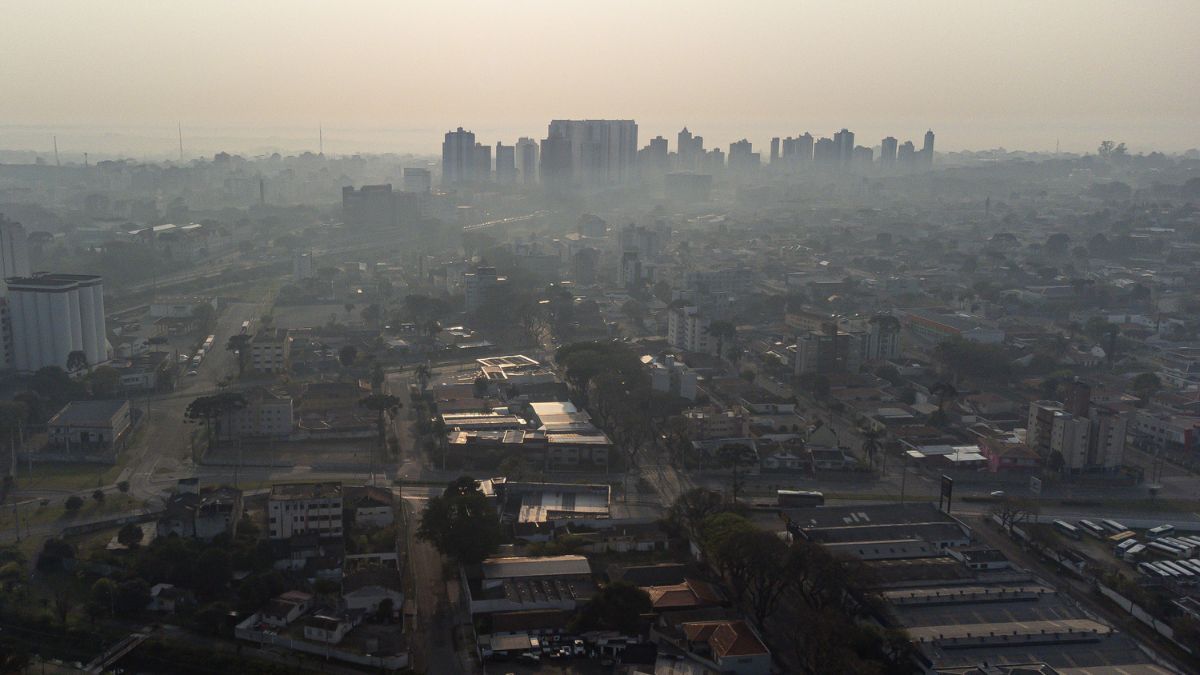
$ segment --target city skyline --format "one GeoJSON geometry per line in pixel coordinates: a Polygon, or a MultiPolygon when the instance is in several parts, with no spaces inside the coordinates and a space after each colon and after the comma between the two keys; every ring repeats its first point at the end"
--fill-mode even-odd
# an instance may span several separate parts
{"type": "Polygon", "coordinates": [[[748,9],[726,4],[655,3],[631,19],[625,11],[587,17],[586,32],[577,9],[553,4],[472,4],[454,41],[463,44],[529,33],[520,58],[477,59],[472,50],[435,49],[442,27],[456,18],[444,9],[369,3],[333,16],[273,3],[240,6],[142,5],[137,15],[67,2],[78,21],[61,22],[59,12],[33,5],[13,10],[6,19],[15,36],[0,46],[0,57],[12,66],[1,72],[0,149],[47,149],[52,134],[71,150],[159,157],[172,155],[178,123],[197,154],[210,154],[214,147],[242,153],[272,147],[289,153],[316,146],[316,128],[325,125],[327,152],[404,151],[435,154],[443,127],[462,124],[489,136],[514,139],[534,132],[549,118],[635,118],[649,135],[667,135],[686,123],[723,145],[746,136],[757,143],[804,128],[848,127],[867,138],[881,138],[899,129],[938,128],[949,150],[998,148],[1089,152],[1103,138],[1123,139],[1132,151],[1183,151],[1195,145],[1200,96],[1187,78],[1200,53],[1186,29],[1200,20],[1200,6],[1158,2],[1154,12],[1115,3],[1076,2],[1045,6],[1025,3],[989,8],[940,3],[801,7],[761,2],[748,9]],[[263,22],[278,22],[278,36],[265,38],[247,31],[263,22]],[[789,25],[846,27],[806,31],[804,40],[794,40],[789,25]],[[661,31],[685,16],[687,30],[661,31]]]}

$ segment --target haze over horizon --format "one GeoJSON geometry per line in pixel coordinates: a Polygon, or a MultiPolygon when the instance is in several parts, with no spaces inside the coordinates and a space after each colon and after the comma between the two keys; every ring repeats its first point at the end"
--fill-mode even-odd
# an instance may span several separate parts
{"type": "Polygon", "coordinates": [[[483,143],[542,136],[552,118],[622,118],[638,120],[640,143],[660,133],[670,139],[685,124],[716,147],[746,136],[758,146],[777,136],[851,128],[869,146],[886,135],[915,139],[932,127],[943,150],[996,148],[1090,152],[1102,138],[1126,142],[1132,152],[1188,150],[1200,139],[1200,89],[1191,81],[1200,63],[1200,45],[1188,32],[1200,22],[1200,2],[1123,3],[1070,0],[1051,4],[1016,2],[993,6],[953,2],[853,3],[850,7],[785,3],[662,2],[591,9],[572,4],[475,2],[447,7],[359,1],[331,12],[329,3],[123,3],[120,8],[66,0],[9,8],[0,45],[0,149],[49,152],[54,134],[65,157],[85,152],[167,158],[177,154],[176,123],[182,124],[187,157],[216,152],[316,151],[317,124],[325,125],[325,152],[436,152],[444,132],[460,125],[475,131],[483,143]]]}

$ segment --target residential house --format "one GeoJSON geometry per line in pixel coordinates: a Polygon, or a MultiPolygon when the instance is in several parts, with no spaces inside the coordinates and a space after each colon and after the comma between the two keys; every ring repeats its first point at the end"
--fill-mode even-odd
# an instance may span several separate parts
{"type": "Polygon", "coordinates": [[[386,600],[390,600],[393,616],[400,615],[404,601],[401,574],[394,568],[367,568],[348,574],[342,581],[342,597],[348,610],[361,610],[372,613],[377,612],[381,604],[386,600]]]}
{"type": "Polygon", "coordinates": [[[769,675],[772,671],[771,655],[760,636],[747,622],[740,620],[694,622],[682,624],[689,651],[714,663],[718,672],[736,675],[769,675]]]}

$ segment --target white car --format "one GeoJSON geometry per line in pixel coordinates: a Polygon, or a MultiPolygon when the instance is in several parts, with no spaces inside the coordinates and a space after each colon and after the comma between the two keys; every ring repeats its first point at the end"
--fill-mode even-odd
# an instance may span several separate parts
{"type": "Polygon", "coordinates": [[[198,375],[198,371],[194,370],[190,370],[185,374],[189,377],[197,376],[198,375]]]}

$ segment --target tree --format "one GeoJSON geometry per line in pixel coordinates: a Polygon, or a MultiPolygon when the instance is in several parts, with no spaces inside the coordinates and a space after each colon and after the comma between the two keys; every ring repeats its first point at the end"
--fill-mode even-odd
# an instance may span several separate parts
{"type": "Polygon", "coordinates": [[[1015,527],[1028,521],[1039,513],[1039,505],[1034,501],[1023,498],[1011,496],[1005,496],[992,507],[991,511],[994,517],[998,518],[1002,527],[1011,535],[1015,527]]]}
{"type": "Polygon", "coordinates": [[[758,460],[757,452],[749,446],[741,443],[725,443],[716,450],[716,460],[719,466],[731,470],[732,484],[731,482],[732,500],[736,505],[742,485],[740,478],[742,469],[756,465],[758,460]]]}
{"type": "Polygon", "coordinates": [[[880,449],[880,445],[878,440],[882,434],[879,430],[873,427],[863,427],[858,430],[859,435],[863,438],[862,449],[863,453],[867,456],[868,461],[873,469],[875,465],[875,459],[880,449]]]}
{"type": "Polygon", "coordinates": [[[77,495],[71,495],[65,500],[64,505],[65,510],[73,513],[79,511],[83,505],[83,499],[77,495]]]}
{"type": "Polygon", "coordinates": [[[185,420],[192,422],[203,422],[206,426],[208,438],[208,446],[210,450],[214,447],[220,431],[220,420],[232,413],[245,407],[248,403],[243,394],[236,392],[223,392],[216,395],[198,397],[191,402],[185,410],[185,420]],[[218,426],[214,432],[214,422],[218,426]]]}
{"type": "Polygon", "coordinates": [[[473,382],[473,396],[478,399],[483,399],[487,397],[489,386],[489,381],[487,377],[481,375],[475,378],[473,382]]]}
{"type": "Polygon", "coordinates": [[[386,436],[385,417],[393,415],[403,406],[396,396],[385,394],[373,394],[359,400],[359,406],[376,413],[377,417],[377,429],[379,448],[386,446],[386,436]]]}
{"type": "Polygon", "coordinates": [[[372,390],[375,393],[382,393],[386,377],[382,367],[379,363],[375,363],[372,368],[371,380],[372,390]]]}
{"type": "Polygon", "coordinates": [[[135,614],[144,609],[151,599],[149,583],[140,578],[134,578],[118,583],[114,599],[114,607],[116,614],[125,616],[135,614]]]}
{"type": "Polygon", "coordinates": [[[93,396],[98,399],[110,398],[116,395],[120,386],[120,374],[116,369],[110,366],[98,366],[87,376],[87,381],[91,388],[93,396]]]}
{"type": "Polygon", "coordinates": [[[368,305],[361,310],[360,315],[364,321],[369,325],[378,328],[383,316],[382,310],[379,304],[373,303],[368,305]]]}
{"type": "Polygon", "coordinates": [[[427,363],[421,363],[413,370],[418,382],[421,391],[424,391],[427,387],[432,374],[430,367],[427,363]]]}
{"type": "Polygon", "coordinates": [[[246,367],[250,362],[251,354],[252,336],[245,334],[236,334],[229,337],[226,347],[227,350],[236,354],[237,358],[238,373],[239,377],[243,374],[246,367]]]}
{"type": "Polygon", "coordinates": [[[216,596],[222,593],[232,578],[232,566],[230,554],[225,550],[213,547],[209,547],[197,558],[193,583],[198,590],[211,596],[216,596]]]}
{"type": "Polygon", "coordinates": [[[697,486],[681,494],[670,507],[666,520],[677,530],[693,541],[700,543],[703,535],[703,525],[709,517],[726,511],[728,507],[720,492],[697,486]]]}
{"type": "Polygon", "coordinates": [[[30,389],[49,400],[52,408],[58,409],[67,402],[83,398],[84,394],[84,388],[82,384],[72,379],[68,373],[58,366],[46,366],[34,372],[29,384],[30,389]]]}
{"type": "Polygon", "coordinates": [[[1156,374],[1149,372],[1145,372],[1136,376],[1131,383],[1131,387],[1141,400],[1143,405],[1147,402],[1157,393],[1161,390],[1162,384],[1160,379],[1156,374]]]}
{"type": "Polygon", "coordinates": [[[119,491],[123,494],[127,494],[130,490],[130,483],[126,480],[122,480],[117,483],[117,487],[119,491]]]}
{"type": "Polygon", "coordinates": [[[93,584],[89,593],[88,607],[89,613],[96,616],[108,613],[115,616],[115,607],[118,590],[117,583],[108,578],[99,578],[93,584]]]}
{"type": "Polygon", "coordinates": [[[91,495],[94,501],[98,504],[102,504],[105,500],[105,492],[101,489],[96,489],[91,495]]]}
{"type": "Polygon", "coordinates": [[[376,612],[376,620],[383,623],[390,623],[394,612],[394,604],[392,598],[385,598],[379,602],[376,612]]]}
{"type": "Polygon", "coordinates": [[[71,373],[75,373],[87,369],[89,365],[87,357],[85,352],[81,350],[70,351],[67,357],[66,366],[66,370],[71,373]]]}
{"type": "Polygon", "coordinates": [[[441,553],[462,564],[476,564],[494,552],[501,542],[502,536],[499,520],[495,510],[480,490],[472,477],[464,476],[450,483],[442,495],[430,498],[422,515],[417,533],[418,538],[432,543],[441,553]]]}
{"type": "Polygon", "coordinates": [[[645,591],[630,583],[618,581],[604,586],[584,607],[577,618],[576,631],[613,630],[626,634],[635,634],[639,631],[642,615],[649,613],[654,609],[649,596],[645,591]]]}
{"type": "Polygon", "coordinates": [[[143,538],[143,531],[139,526],[133,523],[128,523],[119,530],[117,536],[117,541],[122,545],[128,548],[135,548],[140,545],[143,538]]]}
{"type": "Polygon", "coordinates": [[[354,364],[358,354],[358,348],[354,345],[345,345],[339,350],[338,355],[339,361],[343,367],[348,367],[354,364]]]}
{"type": "Polygon", "coordinates": [[[725,340],[732,341],[736,338],[736,327],[732,322],[728,321],[718,320],[710,323],[706,330],[707,334],[717,341],[715,352],[718,357],[724,357],[725,353],[725,340]]]}

